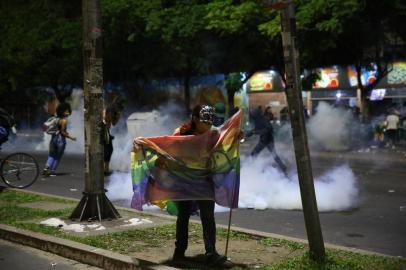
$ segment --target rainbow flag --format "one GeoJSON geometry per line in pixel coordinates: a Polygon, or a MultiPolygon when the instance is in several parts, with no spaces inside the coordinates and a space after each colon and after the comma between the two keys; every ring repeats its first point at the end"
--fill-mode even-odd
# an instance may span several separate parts
{"type": "Polygon", "coordinates": [[[142,146],[140,151],[131,153],[131,173],[134,193],[132,200],[131,207],[140,210],[144,204],[154,204],[164,208],[169,201],[190,200],[215,200],[218,205],[237,209],[238,205],[240,178],[239,135],[241,129],[242,111],[240,110],[219,128],[211,130],[201,135],[175,136],[166,136],[143,138],[137,138],[137,142],[142,146]]]}

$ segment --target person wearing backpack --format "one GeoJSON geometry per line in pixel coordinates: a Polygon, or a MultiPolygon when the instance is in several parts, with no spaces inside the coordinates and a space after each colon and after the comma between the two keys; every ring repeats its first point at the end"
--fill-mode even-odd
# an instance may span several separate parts
{"type": "Polygon", "coordinates": [[[58,105],[56,110],[56,114],[57,119],[55,123],[48,127],[47,133],[51,133],[52,135],[50,142],[48,159],[47,160],[43,173],[44,176],[56,176],[55,172],[64,153],[66,145],[66,138],[76,141],[76,138],[70,135],[67,131],[67,126],[68,124],[67,119],[71,112],[71,106],[67,103],[62,103],[58,105]],[[54,132],[50,131],[54,128],[54,132]],[[52,125],[56,125],[56,128],[53,126],[52,125]]]}

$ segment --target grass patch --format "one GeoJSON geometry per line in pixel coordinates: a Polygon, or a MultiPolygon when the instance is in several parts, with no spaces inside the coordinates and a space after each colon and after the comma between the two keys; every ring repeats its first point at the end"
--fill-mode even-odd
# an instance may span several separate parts
{"type": "Polygon", "coordinates": [[[279,247],[287,247],[291,249],[292,250],[297,250],[304,249],[306,245],[301,243],[287,240],[282,239],[270,238],[265,238],[260,240],[260,243],[266,246],[279,247]]]}
{"type": "Polygon", "coordinates": [[[75,209],[71,207],[60,210],[50,211],[49,210],[35,209],[25,207],[21,207],[17,205],[13,204],[9,204],[5,205],[0,205],[0,217],[1,223],[11,225],[15,224],[17,222],[36,219],[52,217],[67,216],[75,209]]]}
{"type": "Polygon", "coordinates": [[[7,191],[0,192],[0,201],[4,202],[5,203],[15,203],[13,204],[26,203],[40,201],[42,200],[42,196],[38,195],[21,192],[9,190],[5,190],[7,191]]]}
{"type": "Polygon", "coordinates": [[[60,198],[56,198],[45,196],[23,192],[21,192],[13,190],[4,190],[6,191],[0,192],[0,202],[7,204],[7,203],[14,204],[28,203],[33,202],[44,201],[55,202],[59,203],[70,204],[75,203],[71,200],[62,199],[60,198]]]}
{"type": "Polygon", "coordinates": [[[308,252],[300,256],[283,260],[268,267],[263,268],[265,269],[274,270],[402,270],[406,269],[406,260],[395,258],[370,255],[363,255],[356,253],[334,250],[326,250],[326,259],[324,263],[317,262],[311,259],[308,252]]]}

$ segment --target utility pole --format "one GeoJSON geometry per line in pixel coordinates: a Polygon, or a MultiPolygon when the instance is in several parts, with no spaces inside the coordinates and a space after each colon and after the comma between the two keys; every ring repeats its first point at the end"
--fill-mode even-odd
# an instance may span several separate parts
{"type": "Polygon", "coordinates": [[[120,217],[119,213],[114,207],[105,194],[104,184],[103,161],[103,147],[102,140],[103,124],[102,120],[103,102],[103,94],[102,90],[103,82],[103,71],[102,66],[103,62],[102,53],[102,37],[100,7],[100,0],[82,0],[83,34],[83,44],[84,82],[84,110],[85,132],[85,189],[81,200],[71,215],[69,219],[90,220],[114,219],[120,217]]]}
{"type": "Polygon", "coordinates": [[[321,227],[319,218],[312,171],[311,163],[304,117],[304,111],[301,87],[299,61],[299,55],[296,42],[296,32],[295,9],[294,4],[292,0],[283,0],[275,1],[269,0],[264,3],[269,7],[276,9],[281,9],[281,18],[282,40],[286,77],[286,92],[289,110],[298,175],[305,223],[309,244],[311,257],[315,260],[320,261],[324,261],[325,257],[325,251],[321,227]]]}

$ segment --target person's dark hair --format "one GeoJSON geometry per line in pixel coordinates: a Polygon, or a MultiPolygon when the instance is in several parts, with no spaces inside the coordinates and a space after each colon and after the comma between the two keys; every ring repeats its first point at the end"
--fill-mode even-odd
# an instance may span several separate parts
{"type": "Polygon", "coordinates": [[[71,112],[71,107],[69,103],[62,103],[60,104],[59,104],[56,110],[57,117],[61,118],[65,117],[64,116],[65,111],[69,111],[70,114],[71,112]]]}
{"type": "Polygon", "coordinates": [[[118,122],[120,114],[120,108],[113,105],[111,106],[107,106],[107,108],[105,110],[105,114],[110,116],[111,123],[114,125],[118,122]]]}
{"type": "Polygon", "coordinates": [[[194,121],[193,122],[193,117],[201,118],[200,117],[200,112],[202,108],[202,106],[200,105],[196,105],[192,110],[190,122],[189,123],[190,129],[184,132],[185,134],[182,135],[188,135],[192,134],[195,130],[196,129],[196,125],[194,121]]]}
{"type": "Polygon", "coordinates": [[[192,110],[191,117],[189,122],[183,125],[190,127],[186,130],[183,130],[181,133],[181,135],[190,135],[195,131],[196,127],[196,125],[194,121],[193,122],[193,117],[201,118],[200,117],[200,113],[202,106],[200,105],[196,105],[192,110]]]}

